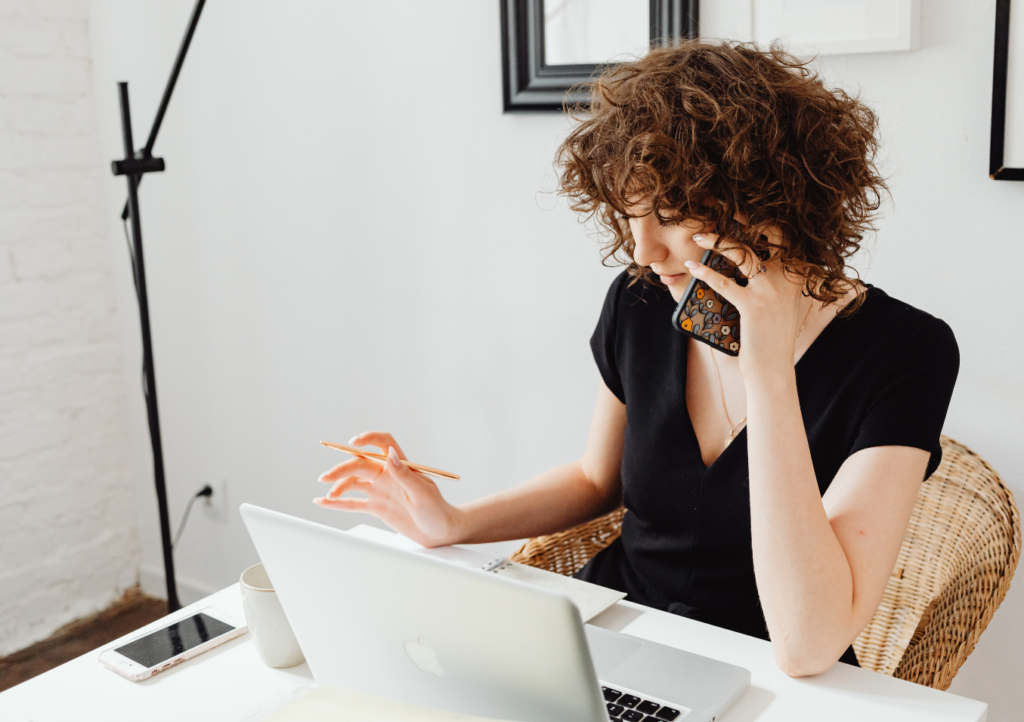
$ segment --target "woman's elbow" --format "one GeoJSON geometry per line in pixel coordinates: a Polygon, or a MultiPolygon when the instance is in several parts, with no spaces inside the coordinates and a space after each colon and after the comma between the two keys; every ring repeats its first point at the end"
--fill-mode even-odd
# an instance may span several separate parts
{"type": "Polygon", "coordinates": [[[788,648],[784,645],[773,643],[774,656],[778,667],[787,675],[795,678],[813,676],[823,673],[832,667],[838,660],[838,656],[821,649],[797,648],[788,648]]]}

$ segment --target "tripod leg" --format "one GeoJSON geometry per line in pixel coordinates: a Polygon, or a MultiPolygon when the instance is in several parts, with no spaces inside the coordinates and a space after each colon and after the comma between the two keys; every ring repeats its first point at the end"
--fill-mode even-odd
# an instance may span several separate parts
{"type": "MultiPolygon", "coordinates": [[[[134,251],[135,278],[142,335],[145,396],[152,448],[155,483],[160,521],[169,613],[181,608],[177,593],[171,537],[157,399],[151,334],[150,329],[147,291],[137,188],[141,175],[128,175],[128,205],[134,251]]],[[[119,87],[122,126],[126,159],[134,158],[134,153],[127,82],[120,82],[119,87]]]]}

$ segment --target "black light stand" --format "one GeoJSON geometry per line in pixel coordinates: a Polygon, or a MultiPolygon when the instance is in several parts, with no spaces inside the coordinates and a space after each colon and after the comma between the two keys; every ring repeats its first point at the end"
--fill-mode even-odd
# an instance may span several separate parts
{"type": "Polygon", "coordinates": [[[127,175],[128,187],[128,199],[122,214],[122,220],[130,219],[131,229],[130,250],[135,288],[138,302],[143,346],[143,369],[144,391],[152,446],[155,482],[159,513],[167,593],[168,611],[173,612],[180,608],[176,585],[158,411],[146,281],[139,210],[138,187],[145,173],[162,171],[166,168],[163,159],[152,157],[152,149],[202,10],[206,0],[197,0],[145,147],[137,153],[134,149],[127,82],[118,82],[125,158],[111,162],[114,175],[127,175]]]}

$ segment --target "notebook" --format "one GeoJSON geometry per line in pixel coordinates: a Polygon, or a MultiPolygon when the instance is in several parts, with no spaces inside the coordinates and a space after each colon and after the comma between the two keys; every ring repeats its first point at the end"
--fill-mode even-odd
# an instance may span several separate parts
{"type": "Polygon", "coordinates": [[[501,722],[493,719],[429,708],[397,701],[331,685],[303,687],[285,701],[273,704],[267,709],[245,718],[245,722],[501,722]]]}
{"type": "Polygon", "coordinates": [[[555,573],[510,561],[506,558],[493,558],[479,551],[460,547],[426,548],[399,534],[366,525],[359,525],[347,532],[365,539],[396,548],[419,553],[458,565],[493,573],[566,595],[576,606],[584,623],[601,613],[625,597],[625,593],[555,573]]]}

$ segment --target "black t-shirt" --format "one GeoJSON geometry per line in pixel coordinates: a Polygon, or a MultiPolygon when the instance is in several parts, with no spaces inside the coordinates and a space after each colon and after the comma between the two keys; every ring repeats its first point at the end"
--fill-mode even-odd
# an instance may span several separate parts
{"type": "MultiPolygon", "coordinates": [[[[746,431],[745,427],[709,468],[704,466],[685,400],[688,337],[672,329],[670,319],[675,303],[668,291],[639,282],[631,286],[625,272],[612,283],[590,346],[606,386],[626,405],[627,419],[621,473],[625,514],[621,538],[594,558],[577,576],[626,592],[631,600],[756,637],[769,639],[754,578],[751,542],[746,431]]],[[[869,285],[865,302],[853,315],[834,317],[795,365],[798,396],[819,489],[823,495],[845,460],[860,449],[885,445],[909,446],[931,452],[925,479],[935,471],[941,458],[939,438],[959,367],[959,351],[952,332],[946,323],[869,285]]]]}

